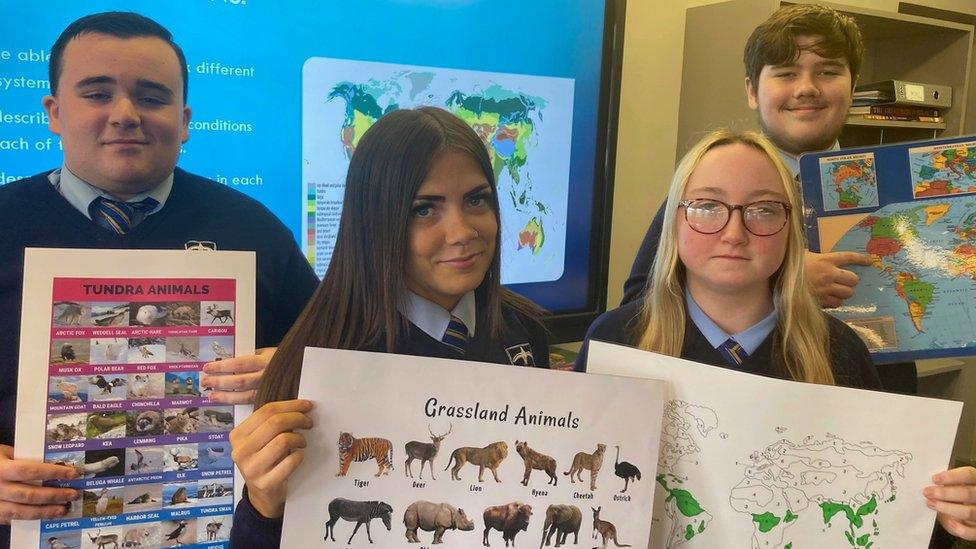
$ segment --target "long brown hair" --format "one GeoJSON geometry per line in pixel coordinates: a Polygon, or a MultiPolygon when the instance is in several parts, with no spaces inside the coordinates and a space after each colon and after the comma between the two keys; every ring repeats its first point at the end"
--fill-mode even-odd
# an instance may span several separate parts
{"type": "MultiPolygon", "coordinates": [[[[265,372],[255,399],[256,406],[272,401],[296,398],[305,346],[356,350],[379,349],[394,353],[398,341],[406,335],[409,323],[397,312],[397,304],[406,289],[404,261],[407,253],[406,233],[413,200],[436,158],[447,149],[471,156],[493,189],[489,200],[496,219],[500,218],[495,176],[485,143],[467,124],[447,111],[431,106],[412,110],[398,110],[384,116],[363,134],[350,161],[345,188],[343,210],[331,262],[323,280],[299,317],[284,338],[265,372]]],[[[476,291],[479,307],[487,307],[487,331],[496,340],[505,328],[501,318],[502,305],[513,308],[538,321],[541,312],[532,302],[500,287],[500,230],[495,241],[495,254],[481,284],[476,291]]]]}
{"type": "Polygon", "coordinates": [[[729,130],[717,130],[708,134],[681,159],[673,177],[666,204],[661,241],[653,266],[639,317],[633,328],[634,342],[639,348],[678,357],[682,351],[686,322],[685,290],[686,270],[679,258],[677,241],[678,203],[682,198],[689,179],[705,154],[716,148],[733,144],[747,145],[764,154],[777,169],[787,198],[793,210],[786,228],[788,234],[786,252],[781,266],[770,278],[771,291],[779,300],[776,334],[773,347],[774,365],[780,368],[779,373],[794,380],[833,385],[835,381],[829,361],[830,343],[826,319],[805,280],[804,267],[805,239],[802,222],[802,199],[789,171],[768,139],[755,132],[733,132],[729,130]]]}

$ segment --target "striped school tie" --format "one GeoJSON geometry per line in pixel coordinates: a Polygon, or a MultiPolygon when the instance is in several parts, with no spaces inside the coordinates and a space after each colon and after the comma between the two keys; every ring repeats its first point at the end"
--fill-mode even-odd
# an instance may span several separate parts
{"type": "Polygon", "coordinates": [[[137,211],[144,214],[151,211],[157,207],[159,202],[152,198],[146,198],[140,201],[131,203],[112,200],[104,197],[98,197],[91,203],[90,210],[93,220],[100,226],[121,235],[126,233],[133,227],[133,217],[137,211]]]}
{"type": "Polygon", "coordinates": [[[734,367],[737,367],[742,365],[745,359],[747,359],[749,355],[743,350],[740,344],[730,337],[718,348],[727,362],[734,367]]]}
{"type": "Polygon", "coordinates": [[[468,329],[462,320],[456,316],[452,315],[450,321],[441,341],[445,344],[463,354],[465,353],[468,340],[468,329]]]}

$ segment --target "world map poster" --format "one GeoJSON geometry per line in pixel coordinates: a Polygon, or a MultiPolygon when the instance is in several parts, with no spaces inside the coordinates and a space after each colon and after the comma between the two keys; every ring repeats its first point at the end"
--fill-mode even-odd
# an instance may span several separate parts
{"type": "Polygon", "coordinates": [[[803,548],[920,549],[927,548],[937,514],[926,507],[921,491],[931,483],[931,475],[947,466],[962,407],[958,402],[775,379],[592,340],[587,361],[587,373],[660,380],[667,383],[665,398],[649,547],[657,549],[796,549],[803,548]]]}
{"type": "Polygon", "coordinates": [[[853,251],[870,256],[871,266],[845,266],[861,277],[853,297],[829,312],[847,323],[862,337],[878,363],[911,359],[972,355],[976,344],[976,146],[972,137],[819,153],[802,157],[800,165],[811,251],[853,251]]]}
{"type": "Polygon", "coordinates": [[[558,280],[563,274],[565,261],[574,86],[572,79],[357,61],[316,57],[307,60],[303,69],[303,229],[306,253],[320,277],[328,267],[338,229],[349,161],[364,133],[383,115],[396,110],[430,106],[442,108],[461,118],[479,135],[488,150],[497,183],[500,212],[502,283],[511,284],[558,280]]]}

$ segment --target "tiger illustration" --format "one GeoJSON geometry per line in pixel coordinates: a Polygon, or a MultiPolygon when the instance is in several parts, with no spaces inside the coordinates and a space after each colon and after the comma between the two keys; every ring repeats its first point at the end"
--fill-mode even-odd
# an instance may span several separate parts
{"type": "Polygon", "coordinates": [[[351,433],[341,432],[338,440],[339,458],[339,471],[336,476],[346,476],[347,472],[352,461],[360,462],[375,458],[378,468],[376,478],[393,470],[392,459],[392,445],[389,440],[377,437],[361,438],[355,438],[351,433]]]}

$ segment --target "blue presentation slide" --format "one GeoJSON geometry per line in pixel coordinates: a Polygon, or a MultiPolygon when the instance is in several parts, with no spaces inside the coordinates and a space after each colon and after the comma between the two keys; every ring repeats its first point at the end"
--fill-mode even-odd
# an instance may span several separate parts
{"type": "Polygon", "coordinates": [[[555,313],[582,310],[588,305],[590,247],[605,6],[603,1],[520,2],[513,0],[359,0],[355,2],[269,2],[265,0],[188,0],[181,2],[52,0],[42,4],[8,3],[0,20],[0,184],[61,166],[60,140],[49,129],[40,98],[49,93],[47,66],[50,47],[66,24],[83,15],[104,10],[134,10],[151,17],[170,29],[186,54],[189,67],[190,140],[184,145],[179,166],[232,187],[260,200],[289,227],[320,277],[326,270],[334,241],[348,160],[362,132],[384,112],[428,104],[445,108],[469,122],[484,138],[495,166],[502,208],[502,281],[555,313]]]}

